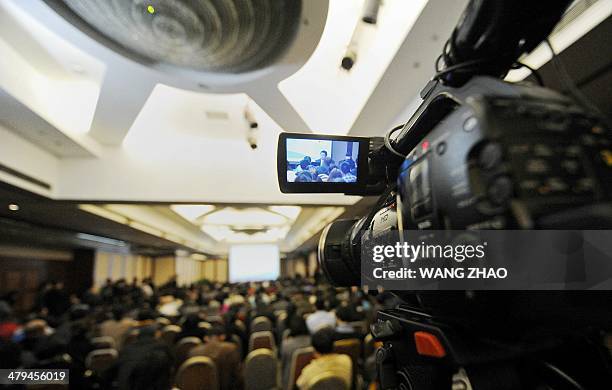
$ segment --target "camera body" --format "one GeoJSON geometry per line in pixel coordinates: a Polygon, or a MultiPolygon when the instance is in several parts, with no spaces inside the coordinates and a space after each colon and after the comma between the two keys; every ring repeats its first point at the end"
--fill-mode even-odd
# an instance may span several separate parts
{"type": "MultiPolygon", "coordinates": [[[[563,95],[543,88],[512,85],[490,78],[475,78],[460,91],[438,90],[432,98],[428,110],[450,111],[408,154],[398,173],[398,208],[399,230],[450,229],[482,230],[487,229],[536,229],[591,228],[612,221],[612,215],[602,211],[610,200],[612,181],[612,161],[607,157],[611,148],[611,136],[603,121],[585,110],[563,95]]],[[[421,121],[429,114],[423,112],[421,121]]]]}
{"type": "MultiPolygon", "coordinates": [[[[471,0],[441,55],[445,65],[421,91],[422,103],[406,124],[391,131],[384,137],[359,142],[358,180],[348,183],[291,183],[291,153],[302,156],[309,153],[304,145],[290,151],[291,134],[279,137],[278,175],[281,192],[342,192],[347,194],[380,196],[376,205],[364,218],[334,221],[322,231],[318,251],[320,267],[334,285],[348,286],[361,284],[361,241],[398,229],[402,233],[424,237],[427,230],[604,229],[612,228],[612,137],[608,123],[594,111],[557,92],[527,84],[511,84],[501,80],[522,53],[531,51],[550,33],[568,7],[570,1],[548,2],[471,0]]],[[[601,388],[612,383],[608,360],[601,358],[601,331],[612,329],[612,296],[609,291],[455,291],[394,291],[402,303],[379,311],[371,330],[375,339],[384,342],[376,357],[380,388],[448,389],[452,387],[482,389],[564,388],[572,378],[546,362],[569,358],[571,371],[586,388],[601,388]]],[[[341,137],[309,136],[322,142],[342,143],[341,137]]],[[[304,169],[318,168],[305,164],[304,169]]]]}

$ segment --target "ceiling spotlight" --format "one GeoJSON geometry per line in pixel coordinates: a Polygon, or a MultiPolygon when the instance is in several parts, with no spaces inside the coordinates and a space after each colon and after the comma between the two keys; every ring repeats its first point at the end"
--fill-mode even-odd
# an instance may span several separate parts
{"type": "Polygon", "coordinates": [[[147,7],[147,11],[149,14],[153,14],[155,13],[155,9],[153,5],[148,5],[147,7]]]}
{"type": "Polygon", "coordinates": [[[12,211],[17,211],[21,208],[16,204],[9,204],[8,207],[9,210],[12,211]]]}

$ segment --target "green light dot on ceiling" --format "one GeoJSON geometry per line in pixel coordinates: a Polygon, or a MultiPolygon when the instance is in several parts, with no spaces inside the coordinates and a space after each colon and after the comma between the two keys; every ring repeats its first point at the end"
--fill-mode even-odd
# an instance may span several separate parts
{"type": "Polygon", "coordinates": [[[149,5],[147,7],[147,12],[150,14],[154,14],[156,11],[154,7],[155,6],[149,5]]]}

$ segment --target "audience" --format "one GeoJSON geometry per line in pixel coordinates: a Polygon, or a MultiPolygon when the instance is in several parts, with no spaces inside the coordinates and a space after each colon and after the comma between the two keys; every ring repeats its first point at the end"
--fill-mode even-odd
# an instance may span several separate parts
{"type": "Polygon", "coordinates": [[[322,297],[318,297],[315,303],[316,311],[307,317],[306,322],[309,332],[313,334],[320,329],[324,327],[330,327],[333,329],[336,325],[336,317],[334,313],[328,310],[326,303],[322,297]]]}
{"type": "Polygon", "coordinates": [[[225,341],[226,335],[226,330],[221,324],[214,324],[205,337],[205,343],[194,348],[190,352],[189,357],[200,356],[206,356],[211,358],[216,365],[219,373],[219,386],[220,390],[242,389],[241,357],[235,344],[225,341]]]}
{"type": "Polygon", "coordinates": [[[336,164],[332,158],[327,156],[327,152],[324,150],[320,152],[320,158],[313,162],[309,156],[305,156],[293,169],[288,169],[288,176],[292,181],[299,182],[340,182],[351,183],[357,181],[357,167],[355,162],[350,154],[345,155],[345,159],[336,164]]]}
{"type": "Polygon", "coordinates": [[[289,335],[287,339],[283,340],[281,355],[281,363],[283,370],[282,375],[283,387],[287,389],[290,373],[292,356],[295,351],[301,348],[307,347],[311,345],[311,339],[304,318],[300,315],[294,314],[289,321],[289,335]]]}
{"type": "Polygon", "coordinates": [[[116,378],[120,389],[145,390],[149,389],[160,390],[166,390],[170,388],[172,383],[173,366],[174,358],[169,346],[158,340],[159,336],[159,332],[153,325],[149,325],[140,328],[137,340],[135,342],[125,346],[121,351],[114,368],[116,371],[116,378]]]}
{"type": "Polygon", "coordinates": [[[352,362],[350,357],[346,355],[334,353],[333,348],[336,335],[334,329],[330,327],[325,327],[315,332],[312,336],[312,345],[315,351],[315,357],[303,370],[297,381],[297,386],[302,390],[307,390],[311,388],[313,379],[319,374],[323,372],[331,372],[343,379],[347,386],[347,388],[351,386],[352,380],[352,362]]]}
{"type": "Polygon", "coordinates": [[[127,317],[124,317],[126,311],[120,306],[114,306],[112,310],[112,318],[102,322],[99,326],[99,335],[113,338],[117,347],[120,348],[123,344],[125,337],[130,329],[134,328],[137,324],[137,322],[127,317]]]}
{"type": "Polygon", "coordinates": [[[68,294],[61,282],[43,283],[31,312],[15,314],[15,296],[0,298],[0,368],[65,368],[70,370],[71,389],[171,389],[175,384],[176,371],[180,363],[174,353],[176,343],[184,337],[196,337],[204,342],[188,351],[187,356],[206,356],[211,358],[217,367],[220,390],[244,388],[243,366],[248,350],[251,321],[260,315],[270,319],[277,346],[283,387],[287,389],[293,355],[298,349],[313,345],[317,357],[300,376],[300,387],[307,388],[314,371],[328,370],[344,378],[352,378],[350,358],[332,353],[334,340],[364,337],[348,323],[372,317],[379,304],[359,290],[335,289],[320,277],[313,281],[296,274],[296,278],[265,282],[232,284],[203,281],[195,285],[179,286],[175,278],[158,287],[150,280],[108,280],[97,289],[90,289],[77,296],[68,294]],[[91,340],[99,335],[113,338],[118,354],[114,364],[100,372],[89,369],[87,355],[99,346],[91,340]],[[174,343],[165,337],[161,338],[162,329],[169,323],[180,327],[174,343]]]}

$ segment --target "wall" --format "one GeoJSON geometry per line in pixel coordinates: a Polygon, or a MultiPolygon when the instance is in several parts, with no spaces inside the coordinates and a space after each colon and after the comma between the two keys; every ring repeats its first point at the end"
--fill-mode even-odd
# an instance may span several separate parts
{"type": "Polygon", "coordinates": [[[217,282],[227,282],[228,278],[228,264],[227,259],[208,259],[202,262],[202,269],[201,278],[217,282]]]}
{"type": "Polygon", "coordinates": [[[59,281],[63,282],[68,293],[80,294],[91,287],[94,264],[94,251],[89,249],[65,250],[53,250],[12,246],[0,246],[0,296],[10,292],[17,292],[15,309],[20,312],[28,311],[35,302],[38,288],[41,283],[48,281],[59,281]]]}
{"type": "Polygon", "coordinates": [[[110,252],[101,251],[97,251],[95,255],[95,262],[93,275],[94,285],[97,289],[104,284],[107,278],[114,280],[123,278],[130,281],[135,277],[139,280],[152,276],[153,268],[152,259],[149,257],[131,254],[110,252]]]}
{"type": "Polygon", "coordinates": [[[174,256],[166,256],[164,257],[158,257],[153,260],[153,280],[156,285],[161,285],[169,281],[172,277],[176,275],[176,260],[174,256]]]}

